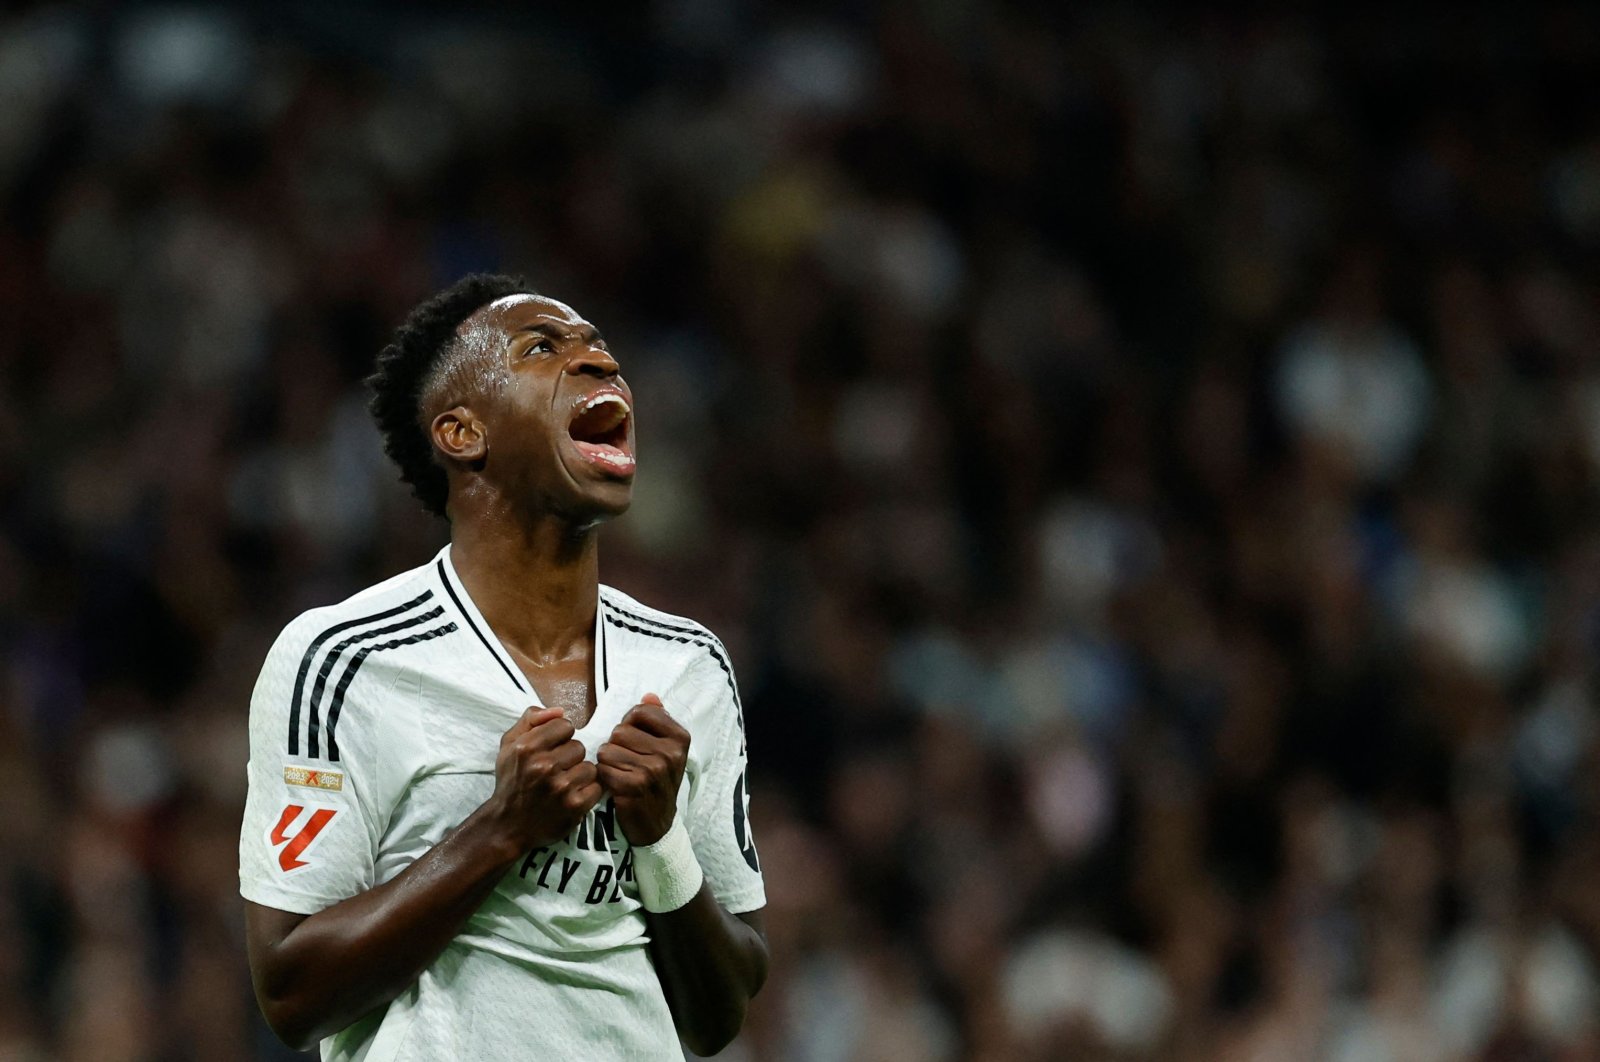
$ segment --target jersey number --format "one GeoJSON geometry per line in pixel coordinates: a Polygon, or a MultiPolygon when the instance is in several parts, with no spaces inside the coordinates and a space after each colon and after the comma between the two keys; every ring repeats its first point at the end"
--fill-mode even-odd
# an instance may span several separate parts
{"type": "Polygon", "coordinates": [[[309,862],[300,858],[314,843],[337,813],[337,809],[326,807],[313,807],[308,820],[292,835],[289,831],[307,810],[307,806],[291,803],[284,808],[277,823],[269,833],[268,840],[272,847],[282,847],[278,854],[278,862],[282,870],[286,873],[308,866],[309,862]]]}

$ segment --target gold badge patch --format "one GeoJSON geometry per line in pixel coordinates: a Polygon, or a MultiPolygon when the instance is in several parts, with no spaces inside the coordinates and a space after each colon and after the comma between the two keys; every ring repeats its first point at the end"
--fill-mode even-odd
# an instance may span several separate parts
{"type": "Polygon", "coordinates": [[[343,772],[332,770],[322,770],[297,767],[284,767],[284,779],[287,784],[331,791],[342,790],[344,778],[343,772]]]}

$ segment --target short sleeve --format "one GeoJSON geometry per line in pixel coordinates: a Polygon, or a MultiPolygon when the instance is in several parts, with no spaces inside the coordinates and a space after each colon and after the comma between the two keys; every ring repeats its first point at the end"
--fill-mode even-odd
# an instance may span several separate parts
{"type": "Polygon", "coordinates": [[[724,650],[718,644],[712,650],[711,668],[701,670],[702,709],[697,715],[697,726],[691,742],[705,741],[706,755],[701,759],[700,774],[690,795],[688,827],[695,854],[717,900],[732,914],[761,909],[766,901],[760,862],[749,817],[750,801],[743,719],[734,679],[724,650]]]}
{"type": "Polygon", "coordinates": [[[246,900],[286,911],[309,915],[374,886],[378,846],[402,787],[393,776],[392,735],[375,734],[373,705],[383,686],[360,672],[360,646],[346,644],[336,623],[316,621],[310,613],[288,626],[268,653],[251,699],[248,790],[240,837],[240,892],[246,900]]]}

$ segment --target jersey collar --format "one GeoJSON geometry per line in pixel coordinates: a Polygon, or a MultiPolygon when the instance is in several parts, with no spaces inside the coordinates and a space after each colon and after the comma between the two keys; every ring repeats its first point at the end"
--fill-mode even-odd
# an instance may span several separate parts
{"type": "MultiPolygon", "coordinates": [[[[436,555],[433,566],[447,597],[460,613],[485,650],[493,657],[505,677],[532,706],[543,707],[537,691],[533,689],[497,636],[479,611],[455,569],[451,557],[451,548],[448,543],[436,555]]],[[[594,680],[597,699],[610,685],[604,617],[605,603],[602,594],[597,594],[594,636],[594,680]]]]}

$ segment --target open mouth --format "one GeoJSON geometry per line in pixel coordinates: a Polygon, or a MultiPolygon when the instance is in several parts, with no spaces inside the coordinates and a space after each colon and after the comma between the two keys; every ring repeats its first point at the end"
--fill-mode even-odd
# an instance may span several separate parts
{"type": "Polygon", "coordinates": [[[636,465],[628,443],[628,434],[631,409],[621,392],[605,390],[579,400],[573,417],[569,424],[569,433],[579,452],[585,459],[615,470],[631,472],[636,465]]]}

